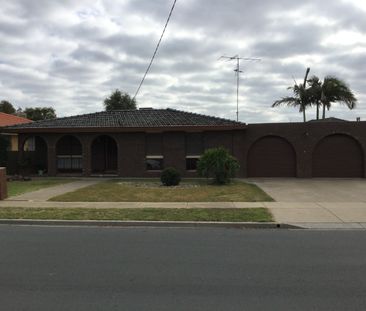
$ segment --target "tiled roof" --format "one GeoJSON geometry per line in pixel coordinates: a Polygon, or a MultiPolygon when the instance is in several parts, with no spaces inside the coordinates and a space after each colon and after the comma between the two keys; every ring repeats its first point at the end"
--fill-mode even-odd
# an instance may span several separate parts
{"type": "Polygon", "coordinates": [[[101,128],[105,127],[110,128],[122,127],[143,128],[189,126],[243,126],[243,123],[230,120],[171,109],[142,109],[136,110],[126,110],[106,111],[88,114],[74,116],[41,121],[9,127],[9,129],[33,129],[81,128],[101,128]]]}
{"type": "Polygon", "coordinates": [[[31,120],[21,117],[13,115],[0,112],[0,127],[15,125],[20,124],[28,123],[32,122],[31,120]]]}

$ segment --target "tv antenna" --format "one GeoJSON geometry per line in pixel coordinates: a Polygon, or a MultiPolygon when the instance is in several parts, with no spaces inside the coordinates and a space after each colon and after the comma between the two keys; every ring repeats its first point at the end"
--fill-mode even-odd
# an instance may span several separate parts
{"type": "Polygon", "coordinates": [[[252,62],[258,61],[262,61],[261,60],[260,58],[240,57],[237,55],[229,57],[224,55],[219,58],[219,60],[224,59],[228,60],[226,61],[231,61],[236,60],[236,67],[234,70],[237,80],[237,87],[236,91],[237,103],[237,112],[236,110],[237,121],[239,121],[239,87],[240,73],[244,72],[240,70],[240,60],[252,62]]]}

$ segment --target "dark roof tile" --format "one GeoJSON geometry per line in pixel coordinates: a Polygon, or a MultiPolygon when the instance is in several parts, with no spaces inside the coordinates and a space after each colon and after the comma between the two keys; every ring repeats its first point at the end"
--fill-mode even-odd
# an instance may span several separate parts
{"type": "Polygon", "coordinates": [[[156,127],[192,126],[241,126],[245,124],[243,123],[226,119],[188,112],[171,109],[141,109],[137,110],[126,110],[106,111],[94,113],[40,121],[27,124],[23,124],[7,127],[9,129],[30,129],[34,128],[39,129],[43,128],[47,129],[52,128],[94,128],[106,127],[110,128],[119,127],[145,128],[156,127]]]}

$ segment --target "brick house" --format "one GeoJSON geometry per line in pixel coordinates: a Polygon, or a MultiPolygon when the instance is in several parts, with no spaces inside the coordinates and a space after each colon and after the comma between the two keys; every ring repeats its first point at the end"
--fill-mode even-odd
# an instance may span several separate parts
{"type": "Polygon", "coordinates": [[[336,119],[329,119],[303,123],[279,123],[247,124],[230,120],[170,109],[160,109],[142,108],[138,110],[126,110],[95,113],[30,123],[7,127],[6,132],[18,135],[18,153],[13,155],[20,161],[27,160],[33,173],[42,170],[50,176],[65,175],[79,176],[110,175],[125,177],[155,177],[160,175],[160,171],[166,167],[175,167],[186,177],[196,177],[196,162],[205,149],[222,146],[238,159],[241,167],[237,177],[365,177],[366,122],[352,122],[336,119]]]}

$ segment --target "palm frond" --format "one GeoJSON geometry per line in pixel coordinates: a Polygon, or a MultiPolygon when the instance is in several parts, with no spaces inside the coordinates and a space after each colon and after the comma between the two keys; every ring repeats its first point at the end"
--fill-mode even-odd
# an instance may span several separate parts
{"type": "Polygon", "coordinates": [[[275,101],[272,105],[272,107],[282,106],[283,105],[291,107],[295,107],[298,106],[298,98],[294,97],[283,97],[282,99],[275,101]]]}

